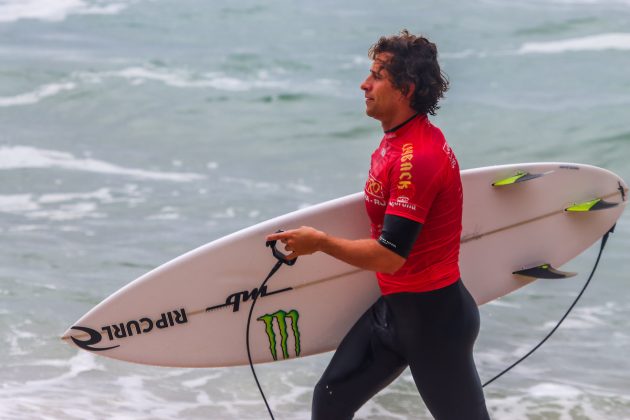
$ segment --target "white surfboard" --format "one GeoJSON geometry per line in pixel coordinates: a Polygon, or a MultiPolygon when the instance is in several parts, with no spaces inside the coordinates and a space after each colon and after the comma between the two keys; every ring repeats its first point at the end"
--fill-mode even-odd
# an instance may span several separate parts
{"type": "MultiPolygon", "coordinates": [[[[251,322],[250,338],[252,359],[256,363],[306,356],[335,349],[343,336],[359,317],[380,295],[374,273],[357,269],[321,253],[299,258],[295,265],[281,267],[262,291],[257,289],[276,261],[265,244],[266,235],[277,230],[309,225],[343,238],[369,238],[369,223],[365,212],[362,192],[291,213],[256,225],[199,247],[157,268],[117,291],[78,320],[62,337],[69,343],[99,355],[142,364],[181,367],[215,367],[248,364],[245,336],[247,317],[254,294],[258,295],[251,322]]],[[[560,163],[531,163],[462,170],[464,193],[463,227],[460,258],[462,279],[479,305],[505,295],[541,277],[565,277],[563,273],[554,270],[586,249],[604,235],[615,223],[625,207],[628,187],[622,179],[607,170],[587,165],[560,163]]]]}

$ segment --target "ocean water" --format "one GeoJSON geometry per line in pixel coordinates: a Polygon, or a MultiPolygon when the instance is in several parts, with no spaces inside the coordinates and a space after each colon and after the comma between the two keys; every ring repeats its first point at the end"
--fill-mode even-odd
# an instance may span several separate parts
{"type": "MultiPolygon", "coordinates": [[[[267,416],[248,367],[225,369],[167,369],[116,362],[72,349],[58,339],[67,327],[106,296],[150,269],[190,249],[271,217],[362,189],[370,155],[382,136],[377,122],[365,116],[360,84],[370,68],[366,50],[380,36],[408,28],[437,42],[442,65],[452,85],[434,122],[442,128],[464,168],[529,161],[563,161],[587,163],[610,169],[630,181],[630,0],[599,0],[347,1],[57,0],[0,0],[0,385],[0,419],[258,419],[267,416]]],[[[630,419],[630,258],[630,215],[626,211],[612,235],[593,283],[560,330],[531,358],[485,390],[493,419],[630,419]]],[[[482,380],[487,380],[534,346],[564,313],[588,275],[596,256],[596,245],[562,268],[581,273],[577,278],[555,282],[540,281],[481,309],[482,327],[474,353],[482,380]]],[[[260,366],[257,371],[278,419],[308,419],[312,390],[331,354],[260,366]]],[[[430,418],[407,372],[359,411],[359,419],[430,418]]]]}

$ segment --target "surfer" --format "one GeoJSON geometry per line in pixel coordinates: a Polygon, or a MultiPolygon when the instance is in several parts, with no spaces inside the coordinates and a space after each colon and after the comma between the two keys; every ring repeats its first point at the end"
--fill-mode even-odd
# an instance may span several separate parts
{"type": "Polygon", "coordinates": [[[371,224],[371,238],[352,240],[337,237],[308,226],[270,235],[267,240],[279,240],[284,243],[290,259],[320,251],[360,268],[375,271],[382,295],[355,324],[343,339],[313,393],[312,419],[351,419],[361,406],[409,367],[418,390],[429,411],[437,419],[472,420],[489,418],[481,385],[472,354],[479,327],[479,314],[476,304],[461,281],[458,262],[462,219],[462,189],[458,162],[440,130],[429,121],[428,115],[435,115],[440,100],[448,88],[448,82],[438,64],[436,46],[427,39],[404,30],[398,35],[381,38],[368,50],[372,63],[369,74],[360,87],[364,91],[367,115],[380,121],[385,135],[373,155],[365,189],[365,205],[371,224]]]}

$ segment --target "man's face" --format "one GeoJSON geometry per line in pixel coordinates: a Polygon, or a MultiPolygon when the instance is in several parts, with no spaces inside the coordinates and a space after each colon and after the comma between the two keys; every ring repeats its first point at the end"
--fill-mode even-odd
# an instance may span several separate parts
{"type": "Polygon", "coordinates": [[[409,99],[399,90],[393,86],[388,73],[383,67],[383,63],[387,62],[392,56],[388,53],[381,53],[376,56],[370,69],[370,73],[360,87],[365,92],[366,114],[382,122],[387,122],[396,116],[400,111],[401,107],[409,107],[409,99]]]}

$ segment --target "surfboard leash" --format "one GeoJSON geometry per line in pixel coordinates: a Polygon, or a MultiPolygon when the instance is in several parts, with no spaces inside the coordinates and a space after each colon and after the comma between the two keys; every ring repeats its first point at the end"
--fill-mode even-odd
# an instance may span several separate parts
{"type": "MultiPolygon", "coordinates": [[[[246,333],[246,340],[247,354],[250,367],[259,391],[272,420],[275,420],[271,409],[256,374],[251,355],[250,344],[250,334],[249,334],[252,315],[259,293],[255,293],[253,296],[252,304],[250,308],[247,320],[246,333]]],[[[275,264],[258,289],[258,291],[263,290],[270,278],[284,265],[293,266],[297,260],[297,258],[290,260],[276,248],[276,241],[267,241],[266,246],[271,248],[273,256],[278,260],[275,264]]],[[[280,230],[275,233],[283,232],[280,230]]]]}
{"type": "Polygon", "coordinates": [[[601,257],[609,236],[614,231],[616,224],[615,223],[610,229],[602,238],[598,255],[592,270],[587,280],[581,290],[565,313],[558,322],[548,334],[535,346],[527,353],[508,367],[483,384],[482,387],[485,387],[499,378],[526,359],[545,343],[555,332],[560,326],[575,306],[585,291],[591,281],[598,266],[601,257]]]}

